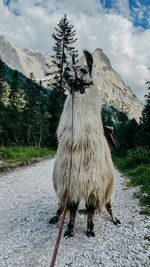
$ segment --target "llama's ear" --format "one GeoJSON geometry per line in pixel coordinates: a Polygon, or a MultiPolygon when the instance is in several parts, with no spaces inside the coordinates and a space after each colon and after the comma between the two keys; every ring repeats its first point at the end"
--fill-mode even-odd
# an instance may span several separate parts
{"type": "Polygon", "coordinates": [[[89,71],[90,76],[92,72],[93,62],[93,58],[91,54],[91,53],[86,50],[83,50],[84,55],[86,59],[87,64],[89,71]]]}

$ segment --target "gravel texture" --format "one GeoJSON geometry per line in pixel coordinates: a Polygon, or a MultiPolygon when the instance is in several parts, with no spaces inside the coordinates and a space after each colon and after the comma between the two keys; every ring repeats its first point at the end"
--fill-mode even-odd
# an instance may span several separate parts
{"type": "MultiPolygon", "coordinates": [[[[59,224],[53,225],[48,225],[48,220],[54,215],[57,208],[57,199],[53,188],[52,179],[52,174],[54,159],[42,161],[34,166],[25,167],[8,174],[1,174],[0,179],[0,267],[18,266],[23,267],[35,266],[46,267],[50,265],[53,250],[58,232],[59,224]]],[[[105,212],[100,216],[95,214],[95,229],[96,237],[92,237],[88,238],[85,234],[86,226],[86,216],[82,214],[77,214],[75,229],[75,237],[66,239],[62,237],[57,257],[56,266],[62,267],[64,266],[83,267],[102,266],[106,267],[131,266],[150,266],[150,248],[147,240],[143,238],[148,235],[150,219],[138,213],[140,209],[137,200],[133,198],[133,192],[138,189],[132,188],[126,188],[124,185],[124,179],[116,169],[116,179],[114,195],[114,207],[117,216],[121,221],[121,225],[115,226],[111,221],[109,215],[105,212]]],[[[68,218],[66,218],[63,233],[67,225],[68,218]]]]}

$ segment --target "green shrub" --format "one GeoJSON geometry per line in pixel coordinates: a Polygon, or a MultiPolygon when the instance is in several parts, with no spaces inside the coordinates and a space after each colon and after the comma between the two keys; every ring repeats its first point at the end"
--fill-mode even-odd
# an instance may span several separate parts
{"type": "Polygon", "coordinates": [[[140,205],[142,206],[142,209],[140,213],[143,214],[150,215],[150,163],[150,150],[141,147],[137,147],[135,150],[131,150],[126,153],[126,155],[122,156],[118,154],[113,155],[113,160],[118,169],[127,177],[129,178],[128,182],[126,184],[129,186],[139,186],[139,190],[133,195],[137,198],[139,198],[140,205]]]}
{"type": "Polygon", "coordinates": [[[147,188],[150,184],[150,170],[147,166],[141,165],[139,165],[139,166],[135,168],[132,170],[128,171],[128,175],[130,176],[130,181],[131,185],[135,185],[133,186],[139,185],[143,185],[147,188]]]}
{"type": "Polygon", "coordinates": [[[135,195],[140,199],[140,204],[146,208],[142,209],[142,214],[145,214],[150,215],[150,167],[149,167],[146,165],[139,165],[138,167],[134,168],[134,169],[127,172],[128,177],[129,175],[130,181],[128,184],[128,185],[135,186],[140,186],[139,192],[135,195]]]}
{"type": "Polygon", "coordinates": [[[126,163],[129,164],[129,167],[138,166],[136,165],[141,164],[150,163],[150,150],[146,148],[144,148],[140,146],[135,149],[130,150],[127,152],[126,163]]]}

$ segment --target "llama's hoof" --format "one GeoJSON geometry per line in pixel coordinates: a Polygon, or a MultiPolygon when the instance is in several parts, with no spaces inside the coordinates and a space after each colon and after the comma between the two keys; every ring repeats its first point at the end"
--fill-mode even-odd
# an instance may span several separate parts
{"type": "Polygon", "coordinates": [[[87,230],[86,232],[86,236],[91,237],[95,237],[95,235],[94,231],[91,231],[87,230]]]}
{"type": "Polygon", "coordinates": [[[116,225],[121,224],[120,220],[118,220],[115,216],[115,220],[113,220],[113,223],[116,225]]]}
{"type": "Polygon", "coordinates": [[[66,230],[65,234],[64,232],[64,237],[69,237],[67,238],[72,237],[74,236],[74,232],[70,230],[66,230]]]}
{"type": "Polygon", "coordinates": [[[56,224],[59,220],[57,216],[55,216],[49,220],[49,224],[56,224]]]}

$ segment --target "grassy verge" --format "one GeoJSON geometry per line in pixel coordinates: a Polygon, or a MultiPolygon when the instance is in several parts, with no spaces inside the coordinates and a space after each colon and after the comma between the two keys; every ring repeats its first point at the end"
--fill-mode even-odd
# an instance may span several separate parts
{"type": "Polygon", "coordinates": [[[28,161],[34,158],[40,158],[48,156],[53,156],[56,154],[56,150],[52,148],[45,148],[33,147],[29,147],[13,146],[11,147],[0,147],[0,160],[1,160],[8,163],[12,163],[23,162],[28,161]]]}
{"type": "Polygon", "coordinates": [[[150,151],[145,149],[145,151],[142,150],[144,149],[139,148],[135,150],[133,150],[128,152],[126,156],[122,156],[118,155],[117,154],[113,155],[113,160],[115,165],[123,174],[129,178],[128,183],[127,181],[127,186],[139,186],[139,191],[133,195],[137,198],[139,198],[139,201],[142,208],[140,213],[143,214],[150,215],[150,156],[148,155],[150,151]],[[146,154],[142,155],[142,153],[143,152],[146,154]]]}

